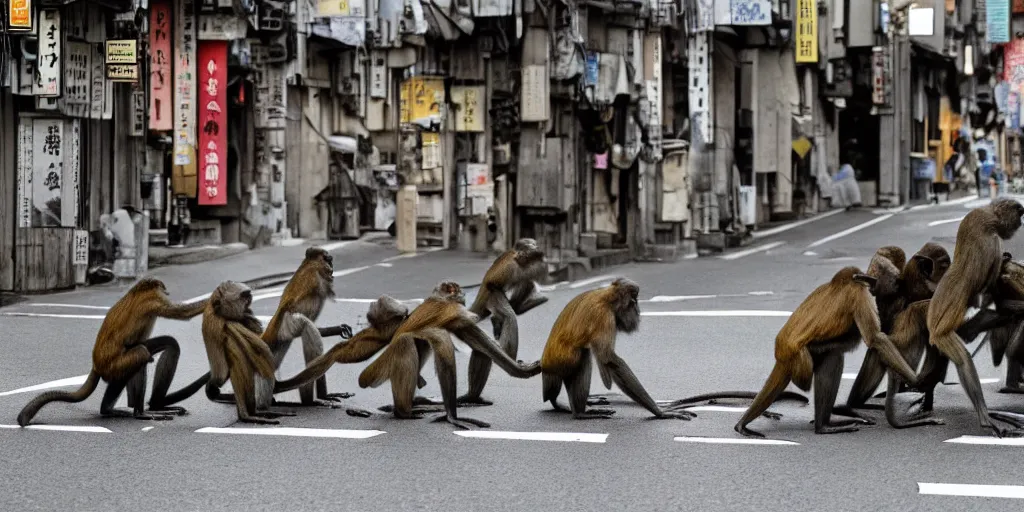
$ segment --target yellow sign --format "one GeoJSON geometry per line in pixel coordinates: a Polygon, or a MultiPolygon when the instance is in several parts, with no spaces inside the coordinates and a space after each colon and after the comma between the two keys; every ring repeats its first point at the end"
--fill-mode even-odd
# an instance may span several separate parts
{"type": "Polygon", "coordinates": [[[796,4],[795,41],[796,52],[795,63],[818,63],[818,30],[817,25],[818,17],[816,0],[797,0],[796,4]]]}
{"type": "Polygon", "coordinates": [[[11,30],[32,30],[32,0],[10,0],[8,14],[8,25],[11,30]]]}
{"type": "Polygon", "coordinates": [[[406,80],[401,84],[400,99],[400,122],[424,125],[439,124],[441,120],[440,116],[441,106],[444,101],[444,82],[442,77],[417,76],[406,80]]]}
{"type": "Polygon", "coordinates": [[[108,64],[106,67],[106,78],[113,82],[137,82],[139,79],[139,68],[138,64],[108,64]]]}
{"type": "Polygon", "coordinates": [[[110,40],[106,41],[106,49],[105,64],[138,64],[137,40],[128,40],[110,40]]]}
{"type": "Polygon", "coordinates": [[[484,132],[484,108],[485,86],[452,86],[451,91],[452,101],[455,105],[456,110],[455,121],[455,130],[459,132],[484,132]]]}
{"type": "Polygon", "coordinates": [[[330,17],[339,16],[346,17],[350,16],[357,17],[365,17],[365,2],[361,0],[317,0],[317,16],[322,17],[330,17]]]}

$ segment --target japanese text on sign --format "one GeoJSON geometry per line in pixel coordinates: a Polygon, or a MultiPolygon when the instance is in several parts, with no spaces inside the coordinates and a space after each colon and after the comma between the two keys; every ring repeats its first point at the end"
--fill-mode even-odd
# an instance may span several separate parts
{"type": "Polygon", "coordinates": [[[60,96],[62,81],[61,62],[62,46],[61,21],[60,12],[55,9],[41,9],[39,16],[39,33],[36,81],[33,88],[33,94],[37,96],[60,96]]]}
{"type": "Polygon", "coordinates": [[[32,30],[32,0],[10,0],[8,12],[8,25],[11,30],[32,30]]]}
{"type": "Polygon", "coordinates": [[[227,41],[201,41],[198,48],[199,86],[199,177],[199,192],[198,197],[200,205],[227,205],[226,189],[227,171],[227,49],[227,41]]]}
{"type": "Polygon", "coordinates": [[[818,17],[816,0],[797,0],[796,7],[796,27],[795,42],[796,48],[795,63],[816,63],[818,59],[818,42],[817,23],[818,17]]]}
{"type": "Polygon", "coordinates": [[[180,0],[178,4],[179,8],[176,14],[176,25],[175,30],[176,38],[174,74],[175,72],[174,125],[173,141],[174,149],[174,166],[188,166],[182,175],[195,176],[195,160],[193,160],[195,139],[195,103],[196,89],[195,74],[196,70],[195,37],[195,0],[180,0]]]}
{"type": "Polygon", "coordinates": [[[133,64],[138,62],[137,43],[135,40],[108,40],[106,43],[106,52],[105,63],[110,64],[133,64]]]}
{"type": "Polygon", "coordinates": [[[170,2],[166,0],[150,0],[150,87],[149,128],[155,130],[169,130],[173,129],[172,94],[172,76],[171,57],[172,49],[170,36],[171,32],[171,11],[170,2]]]}
{"type": "Polygon", "coordinates": [[[75,230],[74,233],[73,260],[73,265],[83,265],[88,264],[89,248],[89,232],[86,230],[75,230]]]}
{"type": "Polygon", "coordinates": [[[139,68],[137,64],[108,64],[106,68],[106,75],[109,80],[117,82],[137,82],[139,79],[139,68]]]}

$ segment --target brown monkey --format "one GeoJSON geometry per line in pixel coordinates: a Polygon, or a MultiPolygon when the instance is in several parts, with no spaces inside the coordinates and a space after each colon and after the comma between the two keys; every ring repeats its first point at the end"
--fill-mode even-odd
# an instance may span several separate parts
{"type": "MultiPolygon", "coordinates": [[[[928,309],[927,322],[931,346],[957,366],[961,384],[974,406],[981,426],[993,430],[998,437],[1007,432],[990,421],[979,378],[971,357],[957,331],[964,323],[964,319],[970,300],[979,294],[991,291],[999,279],[1003,262],[1002,240],[1010,239],[1021,226],[1021,217],[1024,213],[1024,206],[1014,200],[1006,198],[996,198],[989,205],[972,210],[967,214],[958,229],[953,262],[946,275],[938,284],[928,309]]],[[[935,370],[926,365],[925,371],[935,370]]]]}
{"type": "MultiPolygon", "coordinates": [[[[345,364],[365,361],[386,347],[390,343],[398,328],[409,315],[408,308],[394,298],[384,295],[371,305],[366,316],[369,326],[357,333],[348,340],[338,343],[323,355],[315,359],[303,370],[293,378],[276,382],[274,390],[275,394],[295,389],[322,376],[335,364],[345,364]]],[[[372,413],[360,409],[348,408],[347,413],[354,416],[369,417],[372,413]]],[[[425,385],[425,380],[419,386],[425,385]]]]}
{"type": "MultiPolygon", "coordinates": [[[[489,357],[512,377],[528,378],[540,373],[540,362],[524,365],[513,360],[477,326],[478,316],[465,308],[465,298],[460,286],[453,282],[441,282],[431,295],[413,311],[397,330],[392,341],[377,359],[360,374],[359,383],[360,388],[377,387],[390,380],[393,394],[393,416],[402,419],[418,418],[420,413],[429,411],[415,406],[414,397],[420,372],[433,350],[445,413],[434,421],[446,421],[460,428],[467,428],[471,425],[487,428],[488,424],[481,421],[457,416],[456,401],[456,379],[454,349],[449,334],[455,334],[472,349],[489,357]]],[[[502,309],[493,313],[499,315],[506,314],[502,309]]]]}
{"type": "MultiPolygon", "coordinates": [[[[52,401],[76,403],[85,400],[95,391],[101,378],[107,385],[100,408],[101,416],[132,417],[138,419],[169,420],[172,416],[165,414],[149,414],[144,410],[146,383],[146,368],[156,355],[163,352],[156,366],[152,399],[159,403],[168,390],[176,370],[180,349],[176,340],[170,336],[150,337],[157,318],[187,320],[201,314],[208,302],[204,301],[188,304],[175,304],[170,301],[164,283],[154,278],[142,278],[122,298],[109,309],[98,332],[93,352],[93,366],[83,386],[75,392],[55,391],[44,392],[32,400],[23,408],[18,417],[19,426],[26,426],[43,406],[52,401]],[[115,409],[115,403],[127,386],[130,411],[115,409]]],[[[151,406],[148,412],[167,412],[181,415],[187,413],[182,407],[151,406]]]]}
{"type": "Polygon", "coordinates": [[[763,388],[734,428],[742,435],[764,437],[746,427],[750,422],[762,415],[791,381],[804,391],[809,391],[813,380],[815,407],[815,432],[821,434],[852,432],[858,430],[853,424],[868,424],[872,422],[859,418],[832,422],[831,417],[842,374],[844,354],[854,349],[862,338],[869,347],[876,348],[886,364],[912,385],[916,384],[917,378],[888,337],[880,329],[880,321],[871,290],[877,283],[876,279],[863,273],[856,266],[841,268],[830,281],[816,288],[795,310],[777,335],[775,349],[776,364],[763,388]]]}
{"type": "MultiPolygon", "coordinates": [[[[255,331],[271,349],[275,356],[275,368],[279,368],[295,336],[302,338],[304,355],[307,363],[323,354],[323,337],[350,334],[352,330],[346,325],[318,328],[314,325],[328,297],[333,296],[333,257],[320,247],[311,247],[306,250],[304,259],[284,289],[280,303],[266,330],[255,331]]],[[[235,398],[232,394],[220,392],[219,388],[209,384],[211,375],[207,373],[192,383],[164,398],[160,405],[170,405],[188,398],[205,385],[208,398],[213,401],[234,404],[235,398]]],[[[325,401],[351,397],[352,393],[327,393],[326,378],[322,377],[315,382],[318,399],[314,397],[314,384],[304,385],[300,390],[301,403],[280,403],[280,405],[331,405],[325,401]]],[[[273,400],[273,383],[258,377],[256,381],[257,409],[268,411],[273,400]]]]}
{"type": "MultiPolygon", "coordinates": [[[[873,258],[866,273],[876,279],[875,294],[883,332],[889,335],[909,365],[916,369],[927,346],[927,339],[920,337],[921,331],[915,329],[924,318],[919,318],[916,311],[904,319],[898,320],[910,304],[930,299],[935,288],[948,269],[951,263],[948,251],[940,245],[929,242],[924,245],[896,275],[897,266],[885,257],[885,253],[892,254],[892,246],[881,248],[873,258]],[[896,322],[902,322],[905,326],[898,340],[894,336],[896,322]],[[908,331],[910,326],[916,327],[908,331]]],[[[866,403],[880,383],[887,370],[876,349],[869,348],[853,385],[845,406],[835,408],[834,415],[852,415],[852,409],[880,409],[884,407],[866,403]]],[[[889,408],[892,403],[887,397],[885,408],[889,408]]],[[[893,425],[898,428],[914,425],[893,425]]],[[[926,312],[926,302],[923,307],[926,312]]]]}
{"type": "Polygon", "coordinates": [[[211,370],[210,385],[219,388],[230,379],[236,402],[238,421],[247,423],[278,424],[278,420],[270,419],[281,415],[277,413],[256,410],[253,378],[255,374],[272,380],[274,375],[274,357],[269,348],[258,336],[259,322],[251,311],[252,295],[249,287],[241,283],[225,281],[215,289],[203,314],[202,333],[211,370]]]}
{"type": "Polygon", "coordinates": [[[543,382],[543,400],[549,402],[557,410],[566,411],[556,400],[564,384],[569,398],[569,409],[574,419],[608,418],[616,411],[608,409],[586,409],[591,377],[591,353],[600,366],[606,369],[611,380],[630,398],[661,419],[692,419],[696,414],[683,410],[662,410],[650,396],[624,360],[614,352],[617,332],[632,333],[639,329],[640,312],[637,300],[639,291],[638,284],[621,277],[606,287],[582,293],[569,302],[558,317],[550,333],[540,362],[543,382]]]}
{"type": "MultiPolygon", "coordinates": [[[[503,340],[501,348],[511,358],[516,358],[518,351],[518,326],[516,317],[548,301],[547,297],[539,295],[535,282],[548,275],[543,251],[539,250],[535,239],[523,238],[516,242],[515,246],[501,255],[486,272],[476,298],[469,311],[484,319],[494,312],[491,318],[495,339],[503,340]],[[503,336],[503,330],[512,331],[503,336]],[[511,320],[503,323],[502,317],[511,320]],[[503,310],[501,316],[496,312],[503,310]],[[512,295],[508,298],[506,292],[512,295]]],[[[481,353],[473,351],[470,357],[468,379],[469,391],[458,399],[458,403],[465,405],[493,405],[491,401],[482,398],[481,394],[487,382],[491,367],[491,359],[481,353]]]]}

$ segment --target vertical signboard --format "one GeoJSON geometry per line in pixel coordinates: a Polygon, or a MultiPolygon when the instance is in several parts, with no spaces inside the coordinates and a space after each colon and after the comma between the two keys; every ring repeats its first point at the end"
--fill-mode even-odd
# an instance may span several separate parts
{"type": "Polygon", "coordinates": [[[1006,43],[1010,41],[1010,0],[988,0],[985,5],[986,25],[986,38],[988,43],[1006,43]]]}
{"type": "Polygon", "coordinates": [[[227,201],[226,192],[227,170],[227,97],[226,93],[227,81],[227,41],[201,41],[198,46],[199,91],[198,95],[199,113],[197,121],[200,129],[198,146],[199,152],[199,188],[198,201],[200,205],[225,205],[227,201]]]}
{"type": "Polygon", "coordinates": [[[107,103],[111,100],[108,99],[107,93],[110,87],[108,82],[105,77],[105,67],[103,50],[98,46],[94,46],[92,51],[91,64],[90,111],[89,118],[94,120],[105,119],[110,119],[107,103]]]}
{"type": "Polygon", "coordinates": [[[61,193],[61,225],[65,227],[78,227],[78,207],[81,151],[80,142],[80,136],[81,132],[79,119],[71,119],[66,121],[65,128],[65,146],[61,193]]]}
{"type": "Polygon", "coordinates": [[[63,111],[68,116],[84,118],[88,118],[91,110],[90,97],[92,58],[93,51],[90,44],[81,42],[67,41],[66,46],[64,86],[63,111]]]}
{"type": "Polygon", "coordinates": [[[169,0],[150,0],[150,87],[149,128],[153,130],[164,131],[173,129],[172,95],[171,36],[171,8],[169,0]]]}
{"type": "Polygon", "coordinates": [[[8,7],[8,26],[11,31],[30,31],[33,25],[32,20],[32,0],[9,0],[8,7]]]}
{"type": "Polygon", "coordinates": [[[795,46],[795,63],[816,63],[818,59],[818,30],[817,25],[818,17],[816,0],[797,0],[795,46]]]}
{"type": "Polygon", "coordinates": [[[33,156],[32,138],[33,132],[33,122],[31,118],[23,117],[19,121],[18,142],[18,159],[17,163],[18,171],[18,228],[31,228],[31,199],[33,156]]]}
{"type": "Polygon", "coordinates": [[[58,118],[38,118],[33,120],[32,141],[32,153],[33,161],[31,182],[33,227],[60,226],[62,218],[63,152],[63,120],[58,118]]]}
{"type": "MultiPolygon", "coordinates": [[[[179,0],[175,31],[176,42],[174,64],[174,81],[175,99],[174,104],[173,165],[179,168],[175,170],[176,174],[189,177],[196,175],[197,167],[195,142],[196,122],[196,75],[195,0],[179,0]]],[[[180,193],[193,198],[196,192],[190,187],[184,191],[175,186],[175,193],[180,193]]]]}
{"type": "Polygon", "coordinates": [[[36,81],[33,88],[33,95],[46,97],[59,96],[61,92],[62,78],[62,64],[61,60],[62,48],[62,42],[60,12],[56,9],[41,9],[39,13],[39,27],[36,81]]]}

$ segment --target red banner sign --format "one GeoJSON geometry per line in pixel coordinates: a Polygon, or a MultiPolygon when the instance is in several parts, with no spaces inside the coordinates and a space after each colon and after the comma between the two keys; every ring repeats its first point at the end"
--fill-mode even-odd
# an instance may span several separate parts
{"type": "Polygon", "coordinates": [[[227,170],[227,41],[200,41],[198,47],[197,70],[198,78],[198,112],[197,125],[199,129],[198,146],[198,168],[199,182],[198,201],[200,205],[225,205],[227,201],[226,192],[227,170]]]}
{"type": "Polygon", "coordinates": [[[151,66],[149,120],[149,129],[163,131],[173,129],[173,120],[172,97],[173,93],[171,27],[171,5],[169,0],[150,0],[150,12],[149,35],[151,66]]]}

